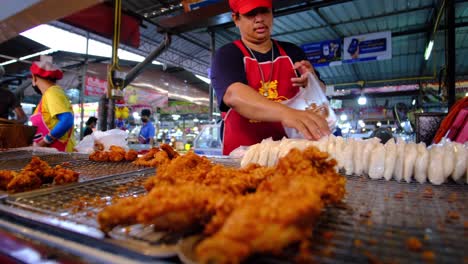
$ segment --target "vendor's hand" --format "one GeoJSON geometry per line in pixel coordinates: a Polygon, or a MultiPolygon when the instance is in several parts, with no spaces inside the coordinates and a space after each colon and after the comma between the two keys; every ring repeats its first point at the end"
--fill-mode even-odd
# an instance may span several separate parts
{"type": "Polygon", "coordinates": [[[306,60],[301,60],[303,61],[297,62],[294,65],[294,69],[300,71],[298,72],[302,75],[299,77],[290,78],[292,83],[294,87],[304,87],[306,86],[308,81],[308,77],[307,73],[312,73],[315,77],[315,72],[313,67],[311,63],[310,62],[306,60]]]}
{"type": "Polygon", "coordinates": [[[292,108],[287,111],[285,111],[281,122],[285,127],[294,128],[298,130],[306,139],[313,140],[317,140],[324,136],[331,134],[327,122],[323,117],[318,114],[311,111],[305,111],[293,109],[292,108]]]}

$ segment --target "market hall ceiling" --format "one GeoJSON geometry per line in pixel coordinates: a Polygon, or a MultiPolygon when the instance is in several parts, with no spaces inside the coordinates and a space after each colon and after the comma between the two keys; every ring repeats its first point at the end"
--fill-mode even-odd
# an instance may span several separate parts
{"type": "MultiPolygon", "coordinates": [[[[274,39],[292,42],[298,45],[368,33],[386,31],[392,31],[392,59],[379,61],[344,64],[339,66],[318,68],[326,84],[350,83],[360,81],[388,80],[392,79],[434,75],[435,65],[439,70],[445,63],[444,33],[445,21],[443,15],[432,54],[428,61],[424,61],[424,51],[437,14],[443,1],[431,0],[397,0],[393,1],[383,0],[362,0],[352,1],[340,0],[318,1],[294,1],[275,0],[274,39]]],[[[200,28],[174,35],[170,48],[156,59],[165,64],[165,69],[170,72],[184,74],[184,69],[207,77],[211,59],[211,31],[215,34],[215,49],[240,37],[238,31],[229,20],[229,13],[225,13],[221,25],[200,28]]],[[[124,49],[143,56],[147,55],[163,41],[162,27],[158,26],[172,16],[184,14],[180,1],[164,0],[123,0],[123,11],[142,20],[140,31],[140,44],[138,48],[122,45],[124,49]]],[[[468,1],[455,1],[457,78],[468,78],[468,1]]],[[[85,36],[85,31],[59,21],[54,21],[48,24],[85,36]]],[[[91,37],[109,44],[111,40],[91,34],[91,37]]]]}
{"type": "MultiPolygon", "coordinates": [[[[275,5],[281,3],[284,7],[275,10],[273,34],[274,39],[292,42],[298,45],[368,33],[383,31],[392,31],[393,58],[388,60],[347,64],[331,67],[323,67],[318,69],[326,83],[331,84],[356,82],[361,80],[368,81],[423,76],[433,76],[435,64],[438,70],[445,62],[444,33],[441,29],[445,27],[444,14],[441,20],[432,55],[428,61],[424,61],[424,54],[429,35],[433,28],[435,18],[443,1],[431,0],[367,0],[345,1],[341,0],[317,1],[292,1],[276,0],[275,5]]],[[[177,65],[198,74],[207,75],[211,57],[211,46],[210,31],[215,31],[215,49],[240,37],[239,33],[232,23],[225,23],[219,26],[198,29],[183,33],[179,37],[175,36],[169,51],[161,55],[159,60],[177,65]]],[[[149,51],[162,41],[162,36],[158,31],[157,25],[169,16],[176,16],[184,11],[179,1],[138,0],[123,0],[123,9],[146,19],[141,30],[142,50],[149,51]]],[[[455,1],[457,78],[468,78],[468,1],[455,1]]]]}

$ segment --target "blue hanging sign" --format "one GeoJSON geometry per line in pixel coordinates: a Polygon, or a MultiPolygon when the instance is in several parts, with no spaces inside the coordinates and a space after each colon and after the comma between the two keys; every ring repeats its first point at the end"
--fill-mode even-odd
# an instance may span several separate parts
{"type": "Polygon", "coordinates": [[[308,59],[313,65],[315,67],[327,66],[340,65],[341,63],[341,39],[337,39],[335,40],[330,40],[314,43],[305,44],[301,46],[305,53],[308,59]]]}

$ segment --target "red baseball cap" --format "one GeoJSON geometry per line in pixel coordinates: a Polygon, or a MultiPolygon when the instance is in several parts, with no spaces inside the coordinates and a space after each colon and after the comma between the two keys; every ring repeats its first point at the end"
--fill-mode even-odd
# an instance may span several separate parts
{"type": "Polygon", "coordinates": [[[254,9],[261,7],[272,8],[272,0],[229,0],[229,4],[231,9],[234,13],[246,14],[254,9]]]}
{"type": "Polygon", "coordinates": [[[63,78],[63,72],[57,67],[51,63],[47,61],[35,61],[30,68],[31,74],[34,75],[44,78],[49,79],[54,79],[59,80],[63,78]]]}

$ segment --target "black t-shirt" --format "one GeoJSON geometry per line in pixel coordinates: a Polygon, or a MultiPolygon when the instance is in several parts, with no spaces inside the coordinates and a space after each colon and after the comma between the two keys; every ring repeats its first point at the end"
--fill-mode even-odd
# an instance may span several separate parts
{"type": "MultiPolygon", "coordinates": [[[[244,64],[243,60],[244,56],[241,50],[233,43],[230,43],[217,50],[212,62],[211,69],[211,81],[217,97],[219,107],[222,112],[228,111],[229,107],[222,100],[227,89],[230,85],[236,82],[247,83],[244,64]]],[[[277,41],[291,59],[293,63],[303,60],[307,60],[306,56],[301,48],[289,42],[285,42],[277,41]]],[[[271,50],[265,53],[263,53],[252,51],[259,62],[271,61],[271,50]]],[[[276,45],[273,45],[275,58],[280,56],[279,51],[276,45]]]]}
{"type": "Polygon", "coordinates": [[[8,115],[10,110],[21,106],[19,101],[17,101],[15,95],[10,91],[5,88],[0,87],[0,117],[3,118],[8,119],[8,115]]]}
{"type": "Polygon", "coordinates": [[[93,132],[92,128],[91,128],[87,126],[86,126],[84,131],[83,136],[84,137],[93,133],[93,132]]]}

